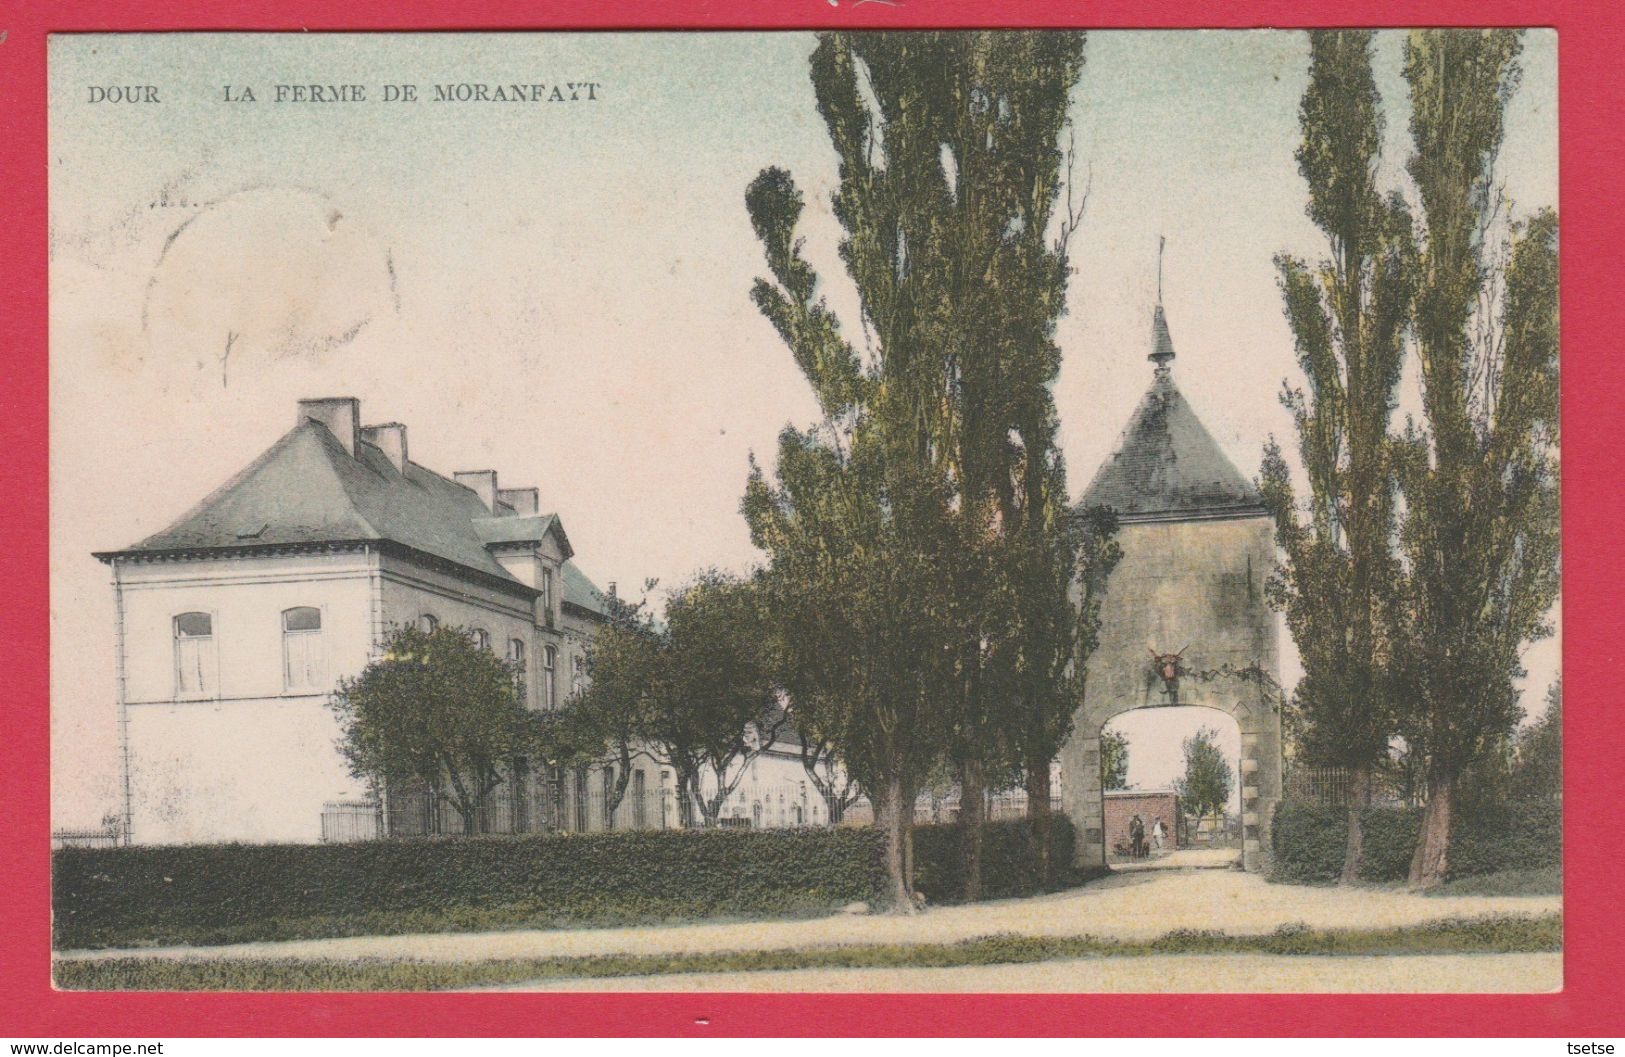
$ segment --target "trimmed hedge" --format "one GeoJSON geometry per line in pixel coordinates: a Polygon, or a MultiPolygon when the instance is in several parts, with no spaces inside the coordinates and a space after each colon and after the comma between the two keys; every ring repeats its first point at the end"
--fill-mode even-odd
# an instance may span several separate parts
{"type": "Polygon", "coordinates": [[[1272,824],[1272,854],[1271,871],[1273,879],[1284,882],[1313,884],[1335,882],[1340,876],[1347,837],[1346,811],[1342,806],[1284,801],[1275,808],[1272,824]]]}
{"type": "MultiPolygon", "coordinates": [[[[1458,817],[1451,845],[1449,877],[1456,878],[1487,874],[1508,869],[1559,865],[1561,861],[1561,801],[1508,801],[1501,810],[1458,817]]],[[[1272,826],[1273,880],[1296,883],[1334,883],[1340,878],[1348,831],[1346,809],[1336,805],[1284,802],[1277,807],[1272,826]]],[[[1369,883],[1405,881],[1420,829],[1421,809],[1372,807],[1362,812],[1363,854],[1360,877],[1369,883]]]]}
{"type": "Polygon", "coordinates": [[[1412,858],[1420,833],[1421,812],[1415,808],[1367,808],[1362,814],[1363,845],[1360,876],[1363,880],[1380,883],[1402,881],[1408,877],[1412,858]]]}
{"type": "Polygon", "coordinates": [[[873,901],[882,889],[881,833],[873,828],[839,828],[774,831],[686,830],[449,839],[414,839],[319,845],[207,845],[57,850],[53,855],[53,928],[58,948],[177,942],[208,943],[418,930],[598,924],[722,915],[812,912],[858,900],[873,901]]]}
{"type": "MultiPolygon", "coordinates": [[[[213,943],[405,932],[619,924],[728,915],[775,915],[822,912],[852,901],[880,902],[884,878],[881,831],[870,826],[788,830],[687,830],[392,840],[326,845],[199,845],[58,850],[53,853],[54,944],[61,949],[148,944],[213,943]]],[[[1029,822],[987,823],[984,856],[985,898],[1031,894],[1042,889],[1029,822]]],[[[932,902],[959,902],[963,889],[957,826],[917,826],[914,849],[918,889],[932,902]]],[[[1064,816],[1052,819],[1054,860],[1063,876],[1074,852],[1074,831],[1064,816]]]]}
{"type": "Polygon", "coordinates": [[[1487,874],[1512,867],[1529,868],[1560,866],[1562,862],[1562,802],[1556,799],[1516,799],[1505,802],[1502,811],[1461,820],[1451,856],[1451,878],[1487,874]]]}
{"type": "MultiPolygon", "coordinates": [[[[985,823],[983,833],[983,899],[1007,898],[1034,894],[1045,890],[1030,821],[1024,818],[985,823]]],[[[964,874],[960,850],[962,830],[954,824],[916,826],[914,834],[915,887],[931,904],[963,902],[964,874]]],[[[1071,868],[1075,849],[1075,831],[1069,819],[1057,813],[1051,816],[1052,860],[1055,875],[1064,877],[1071,868]]]]}

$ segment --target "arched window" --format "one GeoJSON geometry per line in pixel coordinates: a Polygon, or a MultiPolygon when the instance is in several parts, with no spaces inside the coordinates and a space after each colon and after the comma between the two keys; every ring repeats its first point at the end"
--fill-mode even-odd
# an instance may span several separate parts
{"type": "Polygon", "coordinates": [[[282,612],[285,687],[290,690],[313,690],[322,688],[324,672],[321,632],[322,626],[320,609],[308,606],[291,608],[282,612]]]}
{"type": "Polygon", "coordinates": [[[420,619],[421,627],[424,632],[432,633],[439,628],[439,621],[437,617],[432,614],[424,613],[420,619]]]}
{"type": "Polygon", "coordinates": [[[484,629],[476,627],[473,631],[476,646],[482,650],[489,651],[491,641],[489,633],[484,629]]]}
{"type": "Polygon", "coordinates": [[[203,696],[215,692],[216,661],[215,646],[212,631],[212,615],[202,612],[190,612],[177,615],[173,620],[175,675],[176,696],[203,696]]]}
{"type": "Polygon", "coordinates": [[[553,645],[544,646],[544,670],[542,686],[543,707],[549,709],[555,708],[557,703],[556,696],[556,664],[557,658],[556,649],[553,645]]]}

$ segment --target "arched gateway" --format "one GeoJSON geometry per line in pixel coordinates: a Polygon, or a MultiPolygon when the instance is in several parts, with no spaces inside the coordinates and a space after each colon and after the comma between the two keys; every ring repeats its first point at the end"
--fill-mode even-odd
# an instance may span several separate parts
{"type": "Polygon", "coordinates": [[[1281,795],[1282,769],[1277,622],[1265,599],[1265,581],[1275,561],[1272,522],[1255,487],[1227,459],[1174,385],[1169,364],[1175,356],[1161,303],[1154,312],[1152,361],[1156,364],[1152,384],[1135,412],[1115,453],[1101,466],[1079,504],[1081,508],[1104,506],[1117,511],[1122,558],[1105,585],[1099,646],[1090,661],[1085,696],[1077,712],[1073,736],[1060,753],[1064,810],[1077,828],[1078,865],[1097,868],[1106,864],[1100,735],[1109,719],[1135,709],[1190,705],[1218,708],[1237,719],[1242,745],[1243,866],[1250,871],[1262,869],[1268,854],[1270,817],[1281,795]]]}

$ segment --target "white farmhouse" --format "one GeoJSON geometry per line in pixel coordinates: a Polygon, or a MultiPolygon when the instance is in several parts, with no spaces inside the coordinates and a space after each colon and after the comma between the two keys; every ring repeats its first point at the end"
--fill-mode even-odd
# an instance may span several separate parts
{"type": "MultiPolygon", "coordinates": [[[[530,707],[557,708],[583,676],[585,646],[605,610],[605,598],[570,562],[573,551],[558,516],[539,511],[537,489],[500,489],[494,470],[442,476],[410,461],[404,425],[363,426],[356,398],[300,400],[295,425],[252,464],[165,530],[126,549],[96,555],[111,567],[116,598],[117,682],[126,838],[141,843],[321,840],[324,810],[364,801],[371,792],[350,775],[335,745],[340,733],[326,700],[339,678],[358,673],[378,651],[388,628],[412,622],[470,627],[493,649],[525,664],[530,707]]],[[[499,828],[531,828],[536,820],[508,819],[499,828]]]]}

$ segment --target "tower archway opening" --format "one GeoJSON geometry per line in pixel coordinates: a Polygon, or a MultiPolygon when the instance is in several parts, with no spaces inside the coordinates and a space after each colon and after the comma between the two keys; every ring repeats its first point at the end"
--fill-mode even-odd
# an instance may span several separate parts
{"type": "Polygon", "coordinates": [[[1241,788],[1242,731],[1235,717],[1220,709],[1195,705],[1135,708],[1112,717],[1102,728],[1102,827],[1107,865],[1115,869],[1144,869],[1241,866],[1244,835],[1241,788]]]}

